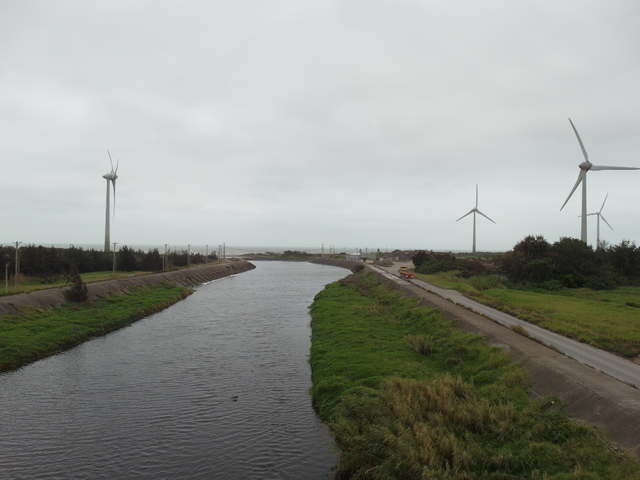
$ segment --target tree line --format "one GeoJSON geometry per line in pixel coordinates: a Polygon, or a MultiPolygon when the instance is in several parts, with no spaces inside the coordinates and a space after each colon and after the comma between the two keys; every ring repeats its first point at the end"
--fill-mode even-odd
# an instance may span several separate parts
{"type": "Polygon", "coordinates": [[[451,253],[440,253],[419,251],[414,254],[413,260],[417,273],[434,273],[451,270],[459,270],[464,277],[481,274],[502,274],[514,287],[555,289],[584,287],[598,289],[606,289],[627,285],[640,285],[640,248],[630,241],[625,240],[616,245],[605,245],[595,250],[584,242],[574,238],[564,237],[553,243],[548,242],[542,235],[528,235],[514,246],[512,250],[494,256],[490,262],[471,259],[458,259],[451,253]]]}
{"type": "MultiPolygon", "coordinates": [[[[26,245],[19,248],[18,254],[20,274],[41,279],[45,282],[49,281],[53,282],[61,275],[67,275],[74,268],[80,273],[99,271],[108,271],[113,269],[113,252],[109,253],[99,250],[76,247],[63,248],[26,245]]],[[[186,250],[175,250],[167,252],[166,257],[156,248],[145,251],[140,249],[136,250],[127,246],[123,246],[116,253],[116,269],[120,271],[159,271],[176,267],[183,267],[188,265],[205,263],[207,259],[203,254],[190,252],[186,250]]],[[[14,246],[0,246],[0,260],[5,267],[9,265],[8,270],[11,274],[15,271],[16,250],[14,246]]],[[[210,253],[208,261],[216,261],[217,257],[215,253],[210,253]]]]}

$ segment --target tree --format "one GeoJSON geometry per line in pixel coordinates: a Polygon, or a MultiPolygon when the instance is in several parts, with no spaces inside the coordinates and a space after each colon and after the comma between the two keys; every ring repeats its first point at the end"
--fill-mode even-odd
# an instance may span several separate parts
{"type": "Polygon", "coordinates": [[[117,253],[117,260],[118,270],[125,271],[133,271],[138,270],[138,264],[135,253],[132,249],[124,245],[117,253]]]}
{"type": "Polygon", "coordinates": [[[617,275],[624,277],[627,282],[635,282],[640,280],[640,249],[634,243],[624,239],[620,244],[611,247],[606,250],[607,257],[609,262],[617,275]]]}
{"type": "Polygon", "coordinates": [[[416,251],[412,258],[413,263],[415,267],[418,267],[430,260],[430,255],[426,252],[423,250],[418,250],[420,251],[416,251]]]}
{"type": "Polygon", "coordinates": [[[163,259],[159,252],[157,248],[151,250],[146,254],[144,256],[142,262],[142,269],[146,271],[159,271],[163,269],[163,259]]]}
{"type": "Polygon", "coordinates": [[[513,251],[522,255],[526,261],[543,258],[549,253],[551,246],[544,238],[542,235],[528,235],[513,247],[513,251]]]}
{"type": "Polygon", "coordinates": [[[575,238],[563,237],[552,245],[551,253],[555,266],[556,278],[568,287],[582,287],[587,277],[598,274],[599,270],[593,249],[584,242],[575,238]]]}

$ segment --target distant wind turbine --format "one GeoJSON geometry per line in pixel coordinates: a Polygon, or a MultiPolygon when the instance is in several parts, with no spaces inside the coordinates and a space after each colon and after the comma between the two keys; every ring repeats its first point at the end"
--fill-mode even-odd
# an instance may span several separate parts
{"type": "Polygon", "coordinates": [[[560,210],[562,210],[577,188],[582,181],[582,196],[581,219],[581,240],[586,243],[587,241],[587,200],[586,175],[589,170],[597,171],[602,170],[638,170],[638,167],[601,166],[592,164],[588,159],[588,155],[581,139],[571,119],[569,119],[571,125],[579,142],[585,161],[579,165],[580,171],[578,178],[575,184],[561,208],[560,210]]]}
{"type": "Polygon", "coordinates": [[[600,240],[600,219],[602,219],[611,229],[613,232],[613,229],[609,223],[606,220],[602,214],[602,211],[608,197],[608,194],[607,194],[599,211],[597,212],[587,214],[590,215],[596,215],[597,217],[597,244],[596,242],[597,247],[595,248],[602,248],[600,240]]]}
{"type": "Polygon", "coordinates": [[[456,222],[469,215],[473,213],[473,238],[472,253],[476,253],[476,213],[482,215],[493,223],[496,223],[486,215],[480,211],[479,212],[478,205],[478,187],[476,183],[476,198],[475,207],[471,209],[468,213],[456,220],[456,222]]]}
{"type": "Polygon", "coordinates": [[[114,201],[114,216],[115,214],[115,198],[117,173],[119,162],[118,162],[114,170],[112,159],[109,151],[107,150],[109,157],[111,165],[111,171],[102,176],[107,180],[106,193],[106,209],[105,232],[105,239],[104,252],[110,252],[110,181],[113,185],[114,201]]]}

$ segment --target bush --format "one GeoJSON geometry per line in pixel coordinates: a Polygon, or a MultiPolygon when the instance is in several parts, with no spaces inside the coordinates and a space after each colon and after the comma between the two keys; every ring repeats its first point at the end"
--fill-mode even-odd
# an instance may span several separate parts
{"type": "Polygon", "coordinates": [[[83,281],[75,265],[72,265],[71,269],[67,277],[72,284],[69,289],[64,291],[64,295],[67,301],[74,302],[86,302],[88,299],[88,290],[86,285],[83,281]]]}
{"type": "Polygon", "coordinates": [[[616,280],[611,275],[604,274],[600,275],[591,275],[585,279],[584,286],[596,290],[609,290],[614,289],[618,286],[616,280]]]}
{"type": "Polygon", "coordinates": [[[562,290],[563,286],[561,282],[555,279],[551,280],[550,280],[540,283],[539,287],[546,290],[551,291],[557,291],[562,290]]]}
{"type": "Polygon", "coordinates": [[[430,252],[430,258],[422,263],[422,264],[414,270],[418,273],[427,274],[432,274],[457,269],[457,263],[454,255],[450,253],[438,253],[430,252]]]}
{"type": "Polygon", "coordinates": [[[469,278],[468,283],[479,291],[497,288],[506,288],[506,278],[501,275],[494,274],[492,275],[486,275],[476,276],[469,278]]]}

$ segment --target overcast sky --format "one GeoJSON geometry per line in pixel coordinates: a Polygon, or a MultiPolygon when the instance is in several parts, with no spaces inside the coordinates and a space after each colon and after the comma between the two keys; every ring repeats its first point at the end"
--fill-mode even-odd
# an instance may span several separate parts
{"type": "MultiPolygon", "coordinates": [[[[560,208],[577,179],[583,156],[568,119],[572,119],[594,164],[640,167],[640,1],[492,0],[488,1],[370,0],[64,1],[1,0],[0,13],[0,243],[101,245],[104,241],[106,173],[111,170],[107,149],[119,164],[111,240],[123,245],[208,245],[337,248],[471,250],[473,216],[455,221],[475,206],[475,187],[479,187],[479,209],[497,223],[477,217],[478,250],[504,251],[529,234],[541,234],[549,241],[580,236],[580,188],[560,212],[560,208]]],[[[588,212],[598,211],[608,192],[603,214],[614,230],[601,224],[601,237],[611,243],[640,240],[640,171],[591,171],[588,175],[588,212]]],[[[595,244],[596,220],[589,216],[589,244],[595,244]]]]}

